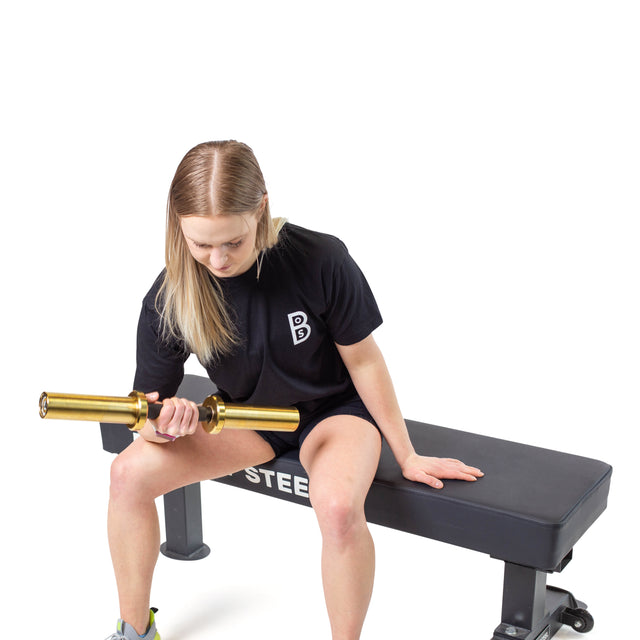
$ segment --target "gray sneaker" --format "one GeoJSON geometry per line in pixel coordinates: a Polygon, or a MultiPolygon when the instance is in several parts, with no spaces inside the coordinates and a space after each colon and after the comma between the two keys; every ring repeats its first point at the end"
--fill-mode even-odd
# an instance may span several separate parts
{"type": "Polygon", "coordinates": [[[161,640],[160,635],[156,630],[155,619],[155,614],[158,610],[152,607],[150,611],[149,626],[145,636],[139,636],[133,627],[121,619],[118,620],[117,627],[117,631],[104,640],[161,640]]]}

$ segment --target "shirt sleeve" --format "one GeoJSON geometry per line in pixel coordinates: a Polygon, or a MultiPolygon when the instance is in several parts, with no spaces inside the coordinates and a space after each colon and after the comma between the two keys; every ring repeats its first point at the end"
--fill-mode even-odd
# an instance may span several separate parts
{"type": "Polygon", "coordinates": [[[141,311],[137,328],[136,369],[133,388],[144,393],[158,391],[161,400],[167,397],[175,396],[184,375],[184,363],[189,355],[180,342],[162,337],[160,325],[161,321],[159,313],[155,308],[155,298],[150,292],[144,300],[141,311]]]}
{"type": "Polygon", "coordinates": [[[381,325],[382,317],[371,289],[363,273],[343,245],[343,251],[338,257],[333,267],[331,276],[328,281],[327,296],[327,325],[334,341],[341,345],[349,345],[357,343],[365,338],[381,325]]]}

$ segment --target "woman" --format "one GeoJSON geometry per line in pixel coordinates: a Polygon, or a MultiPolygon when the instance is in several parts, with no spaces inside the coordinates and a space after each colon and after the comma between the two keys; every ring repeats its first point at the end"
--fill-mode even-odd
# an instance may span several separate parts
{"type": "Polygon", "coordinates": [[[109,540],[120,600],[118,630],[111,638],[159,640],[149,603],[153,572],[161,539],[154,498],[180,487],[264,463],[289,449],[299,449],[300,460],[309,476],[310,497],[322,534],[322,577],[333,640],[359,639],[372,590],[374,573],[374,548],[364,515],[364,501],[375,474],[381,449],[381,433],[386,439],[406,478],[440,488],[447,477],[473,481],[483,473],[456,460],[422,457],[412,447],[384,360],[371,334],[382,320],[365,278],[338,239],[271,219],[267,192],[261,170],[249,146],[233,141],[204,143],[189,151],[177,169],[168,198],[166,267],[145,298],[139,323],[135,388],[144,391],[150,401],[163,400],[159,419],[147,422],[138,439],[113,462],[109,508],[109,540]],[[227,401],[298,407],[302,418],[294,434],[224,430],[213,438],[199,427],[196,403],[174,397],[183,376],[183,362],[194,352],[227,401]]]}

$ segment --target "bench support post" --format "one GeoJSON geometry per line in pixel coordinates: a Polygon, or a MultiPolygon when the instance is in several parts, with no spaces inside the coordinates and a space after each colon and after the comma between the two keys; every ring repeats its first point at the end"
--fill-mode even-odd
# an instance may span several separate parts
{"type": "Polygon", "coordinates": [[[505,562],[502,610],[502,622],[495,630],[492,640],[549,640],[567,622],[563,618],[564,612],[578,606],[587,607],[582,603],[578,603],[571,593],[546,585],[546,572],[533,568],[505,562]]]}
{"type": "Polygon", "coordinates": [[[506,562],[504,572],[504,581],[502,611],[502,624],[530,629],[535,628],[535,622],[544,617],[546,594],[546,574],[535,569],[506,562]]]}
{"type": "Polygon", "coordinates": [[[199,560],[210,554],[209,547],[203,541],[200,482],[181,488],[164,495],[166,542],[161,545],[161,551],[164,555],[173,559],[186,560],[199,560]]]}

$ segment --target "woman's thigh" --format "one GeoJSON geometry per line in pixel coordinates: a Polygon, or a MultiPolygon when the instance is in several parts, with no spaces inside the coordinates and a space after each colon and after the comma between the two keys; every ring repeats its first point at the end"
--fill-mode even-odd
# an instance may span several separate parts
{"type": "Polygon", "coordinates": [[[353,415],[339,415],[327,418],[318,424],[305,439],[300,451],[300,460],[309,476],[310,499],[315,508],[328,501],[337,507],[357,509],[363,508],[365,499],[377,470],[381,449],[381,437],[379,431],[369,422],[353,415]]]}
{"type": "Polygon", "coordinates": [[[135,489],[149,496],[157,497],[180,487],[200,481],[220,477],[266,462],[274,457],[274,452],[270,445],[255,432],[242,430],[224,430],[217,434],[209,434],[200,428],[195,434],[162,444],[150,443],[139,437],[117,457],[112,468],[112,485],[114,481],[127,483],[129,490],[135,489]]]}

